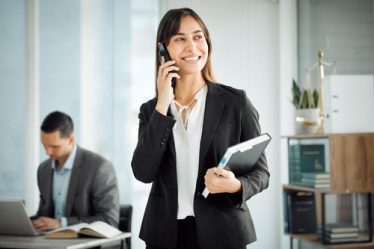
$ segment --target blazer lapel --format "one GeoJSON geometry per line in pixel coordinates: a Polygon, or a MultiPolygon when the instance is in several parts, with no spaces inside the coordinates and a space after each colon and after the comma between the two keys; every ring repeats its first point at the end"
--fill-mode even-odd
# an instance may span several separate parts
{"type": "Polygon", "coordinates": [[[52,167],[52,160],[50,160],[50,162],[48,164],[48,170],[47,170],[45,175],[43,175],[42,179],[45,179],[45,193],[44,195],[48,197],[48,203],[47,205],[48,209],[48,213],[52,218],[54,215],[54,211],[53,194],[53,190],[52,192],[53,186],[53,171],[51,167],[52,167]]]}
{"type": "MultiPolygon", "coordinates": [[[[169,137],[170,135],[169,141],[168,143],[171,154],[174,161],[176,161],[176,155],[174,139],[173,132],[173,128],[172,126],[169,137]]],[[[169,106],[167,114],[169,116],[173,116],[171,109],[171,107],[169,106]]],[[[176,165],[176,164],[177,163],[173,164],[176,165]]]]}
{"type": "Polygon", "coordinates": [[[68,216],[70,215],[77,187],[80,177],[81,168],[82,162],[82,151],[80,147],[78,145],[77,149],[77,153],[74,162],[70,179],[68,191],[67,198],[66,202],[65,215],[68,216]]]}
{"type": "Polygon", "coordinates": [[[203,128],[201,141],[200,144],[200,157],[199,161],[201,166],[202,160],[205,156],[215,133],[216,129],[221,117],[225,104],[225,99],[220,97],[222,93],[219,88],[214,85],[214,83],[208,83],[208,90],[206,100],[203,128]]]}

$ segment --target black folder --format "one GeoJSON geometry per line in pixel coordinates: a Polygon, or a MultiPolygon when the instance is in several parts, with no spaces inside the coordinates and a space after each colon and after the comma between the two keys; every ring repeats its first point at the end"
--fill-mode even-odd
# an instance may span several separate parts
{"type": "MultiPolygon", "coordinates": [[[[219,167],[223,167],[233,172],[235,176],[239,176],[248,173],[255,164],[271,140],[271,136],[267,133],[264,134],[232,146],[227,149],[225,154],[222,158],[218,166],[219,167]]],[[[206,187],[203,192],[203,196],[206,197],[209,193],[206,187]]]]}

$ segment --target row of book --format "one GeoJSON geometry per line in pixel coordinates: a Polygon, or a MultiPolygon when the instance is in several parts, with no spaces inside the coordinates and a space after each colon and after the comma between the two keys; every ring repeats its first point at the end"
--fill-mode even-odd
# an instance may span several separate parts
{"type": "Polygon", "coordinates": [[[322,143],[318,144],[290,144],[288,149],[289,173],[289,180],[290,184],[301,185],[314,188],[330,188],[330,177],[328,163],[326,157],[326,145],[322,143]]]}

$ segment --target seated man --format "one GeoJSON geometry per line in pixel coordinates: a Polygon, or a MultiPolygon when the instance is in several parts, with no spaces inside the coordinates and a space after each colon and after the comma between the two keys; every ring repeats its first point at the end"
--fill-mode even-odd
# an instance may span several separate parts
{"type": "Polygon", "coordinates": [[[46,153],[50,158],[40,164],[38,171],[38,185],[40,193],[40,199],[39,208],[36,215],[32,220],[34,227],[38,230],[45,231],[78,223],[85,222],[90,223],[98,220],[103,221],[117,228],[119,220],[119,194],[118,185],[115,172],[111,163],[99,155],[84,149],[76,145],[74,141],[73,126],[72,119],[66,114],[57,111],[49,114],[44,120],[41,126],[41,141],[45,149],[46,153]]]}

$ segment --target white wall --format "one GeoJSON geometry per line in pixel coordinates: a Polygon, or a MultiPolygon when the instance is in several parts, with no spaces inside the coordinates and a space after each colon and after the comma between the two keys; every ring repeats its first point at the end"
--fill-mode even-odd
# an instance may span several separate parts
{"type": "Polygon", "coordinates": [[[291,83],[293,78],[297,78],[297,28],[296,5],[297,0],[280,0],[279,5],[279,59],[278,63],[279,69],[279,104],[278,108],[279,116],[279,124],[281,140],[278,143],[280,154],[278,163],[280,176],[280,183],[278,193],[278,207],[281,212],[279,214],[279,227],[280,241],[279,248],[290,248],[289,241],[290,241],[290,237],[284,234],[283,211],[284,213],[282,185],[288,183],[288,174],[287,141],[283,136],[294,134],[294,108],[291,102],[291,83]]]}
{"type": "Polygon", "coordinates": [[[27,36],[25,32],[27,16],[27,7],[25,1],[18,1],[4,0],[0,2],[0,36],[8,39],[0,38],[0,127],[3,132],[0,142],[0,156],[1,160],[0,173],[0,196],[7,198],[22,198],[24,190],[24,182],[17,183],[17,179],[23,179],[24,176],[23,169],[26,162],[25,157],[26,152],[25,139],[26,132],[23,125],[27,120],[24,115],[26,102],[27,70],[26,56],[27,48],[26,40],[27,36]]]}

